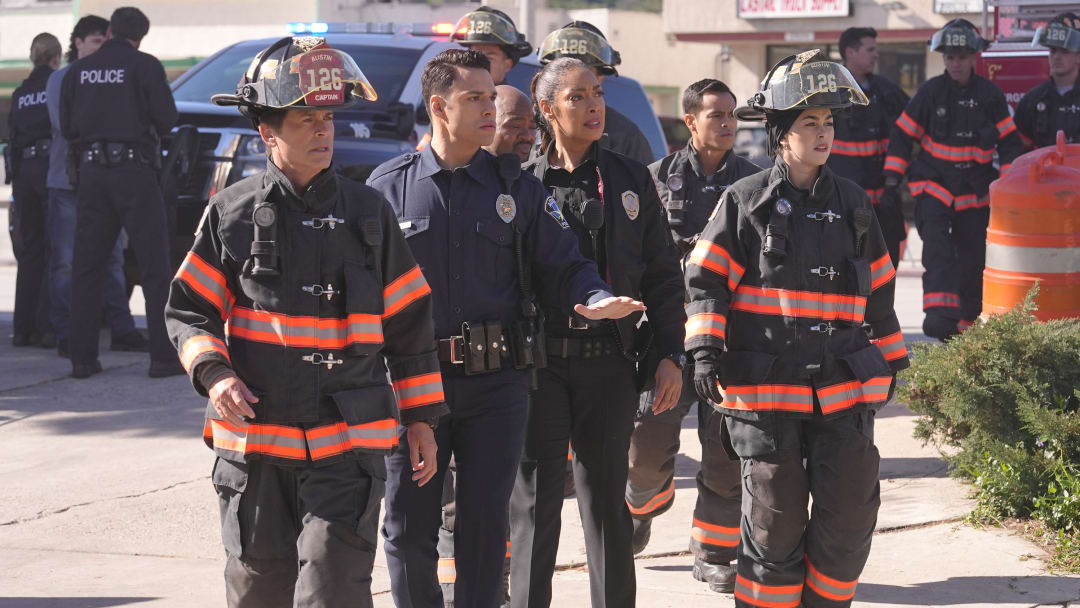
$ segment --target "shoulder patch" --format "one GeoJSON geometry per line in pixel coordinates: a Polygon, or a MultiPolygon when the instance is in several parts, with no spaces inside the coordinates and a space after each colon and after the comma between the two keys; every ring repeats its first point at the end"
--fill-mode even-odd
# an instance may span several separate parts
{"type": "Polygon", "coordinates": [[[563,215],[556,201],[553,196],[549,195],[546,199],[544,205],[546,213],[558,223],[563,230],[567,230],[570,228],[563,215]]]}

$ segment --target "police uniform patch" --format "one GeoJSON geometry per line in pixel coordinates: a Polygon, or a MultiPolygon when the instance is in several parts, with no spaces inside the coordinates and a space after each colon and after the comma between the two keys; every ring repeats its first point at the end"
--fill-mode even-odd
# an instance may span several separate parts
{"type": "Polygon", "coordinates": [[[789,200],[785,198],[781,198],[776,201],[775,205],[775,209],[778,214],[782,216],[789,216],[792,212],[792,206],[789,200]]]}
{"type": "Polygon", "coordinates": [[[621,196],[622,204],[630,220],[633,221],[638,217],[640,209],[640,204],[638,195],[631,191],[624,191],[621,196]]]}
{"type": "Polygon", "coordinates": [[[1036,105],[1036,110],[1040,112],[1042,112],[1046,110],[1046,105],[1045,103],[1040,101],[1036,105]]]}
{"type": "Polygon", "coordinates": [[[682,175],[678,174],[671,174],[667,179],[666,184],[669,190],[673,192],[677,192],[681,191],[684,185],[684,180],[682,175]]]}
{"type": "Polygon", "coordinates": [[[570,228],[563,215],[557,203],[553,197],[549,195],[545,202],[545,212],[557,222],[563,230],[567,230],[570,228]]]}
{"type": "Polygon", "coordinates": [[[512,196],[508,194],[500,194],[496,200],[496,209],[499,216],[505,223],[511,223],[516,216],[516,204],[512,196]]]}

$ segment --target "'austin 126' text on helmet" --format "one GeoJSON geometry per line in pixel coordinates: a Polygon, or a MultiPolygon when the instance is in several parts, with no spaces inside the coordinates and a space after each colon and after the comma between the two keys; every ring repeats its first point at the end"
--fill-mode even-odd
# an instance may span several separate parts
{"type": "Polygon", "coordinates": [[[604,75],[617,75],[616,67],[621,63],[621,55],[613,49],[599,29],[589,23],[582,21],[574,21],[561,28],[550,33],[544,40],[537,51],[540,62],[544,64],[561,57],[573,57],[598,70],[604,75]]]}
{"type": "Polygon", "coordinates": [[[981,37],[976,27],[970,22],[964,19],[958,18],[950,21],[940,30],[934,33],[928,44],[931,51],[946,53],[976,53],[986,49],[989,43],[981,37]]]}
{"type": "Polygon", "coordinates": [[[473,44],[492,44],[500,46],[515,63],[521,58],[532,52],[532,48],[522,33],[518,32],[512,20],[503,12],[486,7],[481,7],[464,15],[459,21],[450,37],[454,41],[466,46],[473,44]]]}
{"type": "Polygon", "coordinates": [[[788,56],[777,63],[763,79],[760,91],[747,101],[747,105],[736,109],[735,114],[739,120],[754,121],[764,120],[767,113],[796,109],[817,108],[844,108],[854,105],[868,105],[868,99],[848,70],[841,64],[828,60],[820,50],[815,49],[796,55],[788,56]]]}

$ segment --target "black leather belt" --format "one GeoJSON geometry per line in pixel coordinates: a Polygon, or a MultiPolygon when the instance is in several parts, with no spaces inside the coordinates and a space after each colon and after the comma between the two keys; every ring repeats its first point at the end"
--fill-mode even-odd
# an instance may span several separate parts
{"type": "Polygon", "coordinates": [[[548,336],[546,340],[547,346],[547,355],[563,358],[591,358],[618,354],[619,350],[611,339],[607,337],[577,338],[565,338],[548,336]]]}
{"type": "MultiPolygon", "coordinates": [[[[453,365],[463,365],[465,358],[465,350],[466,346],[463,336],[455,336],[447,339],[441,339],[437,341],[438,347],[438,355],[440,363],[449,363],[453,365]]],[[[504,335],[500,346],[501,358],[510,358],[508,343],[504,335]]]]}

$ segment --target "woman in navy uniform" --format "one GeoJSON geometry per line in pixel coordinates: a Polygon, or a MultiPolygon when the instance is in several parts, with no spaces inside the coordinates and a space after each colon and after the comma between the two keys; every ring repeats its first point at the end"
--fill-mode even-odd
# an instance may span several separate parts
{"type": "Polygon", "coordinates": [[[522,461],[511,504],[511,535],[515,559],[511,565],[512,606],[548,606],[559,538],[568,442],[574,451],[574,477],[586,539],[593,606],[633,607],[636,588],[631,544],[632,522],[624,497],[630,439],[639,397],[638,375],[656,380],[656,411],[665,411],[676,405],[682,385],[684,301],[678,254],[648,169],[641,163],[599,145],[606,119],[601,83],[590,66],[575,58],[559,58],[548,63],[532,80],[532,98],[542,136],[542,155],[525,167],[543,181],[576,235],[582,254],[593,260],[611,284],[615,294],[645,301],[652,334],[636,329],[639,313],[613,323],[591,324],[546,305],[548,368],[540,370],[539,387],[533,400],[522,461]],[[656,369],[642,362],[640,372],[634,361],[648,351],[655,355],[656,369]]]}
{"type": "Polygon", "coordinates": [[[869,550],[879,504],[878,476],[879,454],[873,442],[874,412],[891,398],[895,373],[907,366],[906,350],[893,307],[895,273],[868,195],[856,183],[837,176],[826,166],[834,135],[833,111],[868,102],[848,71],[815,50],[781,60],[764,78],[761,91],[735,113],[742,120],[765,120],[775,164],[771,171],[744,178],[728,188],[691,254],[686,273],[689,296],[686,346],[695,360],[695,385],[701,397],[719,405],[726,419],[722,432],[742,461],[743,493],[741,536],[734,593],[737,607],[806,608],[849,606],[869,550]],[[812,495],[813,507],[807,519],[807,503],[812,495]]]}
{"type": "Polygon", "coordinates": [[[414,481],[424,486],[437,472],[433,427],[447,410],[434,342],[430,289],[401,234],[391,208],[377,191],[338,175],[332,163],[335,111],[377,95],[351,57],[329,47],[321,37],[283,38],[256,56],[234,94],[213,96],[216,104],[235,106],[256,125],[269,152],[266,170],[223,189],[211,199],[193,246],[173,280],[166,315],[169,334],[198,393],[210,396],[203,437],[217,455],[212,477],[219,498],[229,607],[372,606],[370,589],[385,476],[384,455],[399,444],[399,422],[407,428],[414,481]]]}

